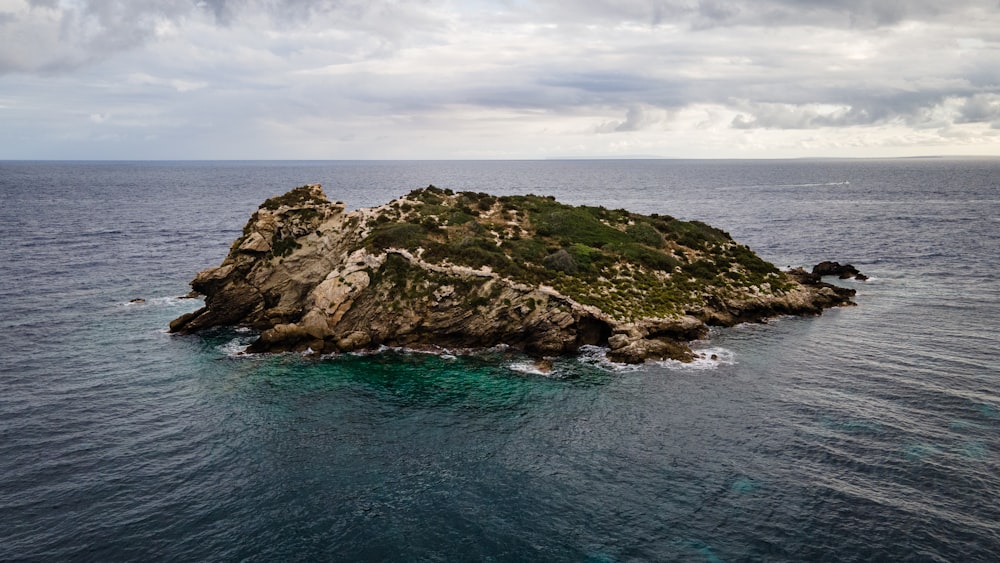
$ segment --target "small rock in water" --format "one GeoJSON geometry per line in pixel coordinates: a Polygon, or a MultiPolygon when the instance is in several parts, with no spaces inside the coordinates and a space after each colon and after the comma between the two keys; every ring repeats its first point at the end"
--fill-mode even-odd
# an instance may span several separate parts
{"type": "Polygon", "coordinates": [[[825,261],[813,266],[812,273],[821,276],[837,276],[841,279],[848,279],[852,278],[862,281],[869,279],[856,268],[850,264],[841,264],[837,262],[825,261]]]}
{"type": "Polygon", "coordinates": [[[130,299],[129,303],[136,304],[142,304],[147,302],[144,298],[135,298],[131,300],[130,299]]]}
{"type": "Polygon", "coordinates": [[[712,354],[710,359],[714,361],[717,361],[719,358],[717,354],[712,354]]]}
{"type": "Polygon", "coordinates": [[[540,373],[544,374],[548,374],[552,372],[553,368],[553,363],[550,359],[545,358],[535,361],[535,367],[540,373]]]}

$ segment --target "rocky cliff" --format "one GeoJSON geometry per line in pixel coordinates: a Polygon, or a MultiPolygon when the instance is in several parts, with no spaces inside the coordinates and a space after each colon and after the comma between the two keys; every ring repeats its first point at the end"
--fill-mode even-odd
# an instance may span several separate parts
{"type": "Polygon", "coordinates": [[[584,344],[605,345],[612,360],[637,363],[650,358],[692,359],[687,342],[705,334],[707,324],[727,325],[785,314],[817,314],[827,307],[850,304],[855,291],[826,284],[804,271],[783,273],[720,230],[701,223],[598,207],[574,207],[535,195],[495,197],[489,194],[443,190],[430,186],[376,208],[345,212],[344,204],[329,202],[319,185],[307,185],[265,201],[252,216],[220,266],[199,272],[190,285],[205,298],[205,306],[170,323],[171,332],[189,333],[214,326],[241,325],[262,331],[251,351],[287,351],[344,352],[381,346],[476,348],[505,344],[539,356],[572,353],[584,344]]]}

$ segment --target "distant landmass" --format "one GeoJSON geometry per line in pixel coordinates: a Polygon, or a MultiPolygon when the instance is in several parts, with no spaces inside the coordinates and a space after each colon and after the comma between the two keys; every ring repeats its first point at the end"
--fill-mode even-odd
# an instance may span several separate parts
{"type": "Polygon", "coordinates": [[[605,346],[612,361],[636,363],[651,359],[693,360],[689,342],[705,335],[708,325],[729,325],[781,315],[814,315],[829,307],[852,304],[853,290],[823,283],[819,275],[797,270],[784,273],[721,230],[697,221],[682,221],[666,215],[642,215],[622,209],[566,205],[548,197],[530,195],[498,197],[484,193],[459,192],[428,186],[378,207],[347,212],[343,203],[329,201],[318,184],[302,186],[266,201],[253,214],[220,266],[199,272],[192,282],[193,293],[205,296],[205,306],[170,323],[171,332],[190,333],[216,326],[248,326],[261,332],[250,352],[312,351],[318,353],[345,352],[389,346],[417,348],[478,348],[507,345],[538,357],[572,354],[585,345],[605,346]]]}

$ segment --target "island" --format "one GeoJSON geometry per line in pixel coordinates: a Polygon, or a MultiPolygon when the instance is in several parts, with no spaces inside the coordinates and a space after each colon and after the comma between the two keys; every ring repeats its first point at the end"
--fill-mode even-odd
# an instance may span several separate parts
{"type": "Polygon", "coordinates": [[[832,306],[852,305],[855,290],[826,283],[816,274],[799,269],[783,272],[721,230],[700,222],[594,206],[573,206],[539,195],[496,196],[427,186],[378,207],[346,211],[343,202],[330,202],[318,184],[299,187],[266,201],[254,212],[220,266],[199,272],[191,283],[194,293],[204,296],[205,306],[170,323],[171,332],[187,334],[219,326],[245,326],[260,331],[249,352],[310,351],[323,354],[392,347],[423,349],[473,349],[508,346],[539,358],[576,353],[583,345],[605,346],[609,360],[628,363],[665,359],[691,361],[695,357],[688,343],[705,336],[709,325],[729,326],[784,315],[815,315],[832,306]]]}

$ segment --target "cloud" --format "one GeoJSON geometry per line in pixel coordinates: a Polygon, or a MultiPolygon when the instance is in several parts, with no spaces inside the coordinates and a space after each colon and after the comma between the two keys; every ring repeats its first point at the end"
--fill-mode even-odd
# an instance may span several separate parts
{"type": "Polygon", "coordinates": [[[6,87],[0,129],[24,128],[39,148],[61,146],[51,139],[88,139],[114,131],[121,143],[108,151],[148,149],[152,155],[195,149],[192,140],[168,147],[178,139],[205,138],[197,156],[211,157],[226,147],[226,156],[286,154],[317,157],[437,154],[545,156],[549,154],[669,154],[718,151],[813,150],[880,145],[882,138],[921,147],[934,146],[933,138],[995,144],[984,132],[1000,124],[1000,17],[995,0],[957,0],[945,3],[922,0],[584,0],[569,3],[552,0],[417,0],[0,0],[0,71],[6,87]]]}
{"type": "Polygon", "coordinates": [[[604,122],[596,128],[596,131],[602,133],[611,133],[632,132],[644,130],[664,123],[668,117],[667,112],[663,110],[639,105],[635,105],[628,108],[626,112],[624,120],[615,120],[604,122]]]}
{"type": "Polygon", "coordinates": [[[33,72],[48,73],[69,72],[145,46],[179,30],[204,27],[204,23],[222,29],[245,25],[265,34],[271,30],[324,25],[332,32],[338,30],[379,36],[386,43],[392,43],[412,31],[427,26],[428,18],[423,9],[429,2],[397,3],[389,0],[155,0],[0,0],[0,25],[6,25],[8,33],[0,35],[0,72],[33,72]]]}
{"type": "Polygon", "coordinates": [[[837,106],[814,104],[791,104],[744,102],[738,103],[740,110],[730,124],[735,129],[783,129],[788,130],[839,127],[872,126],[898,122],[915,129],[949,128],[955,125],[988,123],[995,129],[1000,123],[1000,94],[979,94],[965,95],[932,93],[923,95],[913,93],[893,99],[879,101],[869,100],[866,104],[837,106]]]}
{"type": "Polygon", "coordinates": [[[133,49],[155,35],[159,24],[176,18],[190,11],[190,3],[184,0],[133,0],[126,2],[87,0],[80,2],[70,2],[66,0],[45,0],[11,1],[3,2],[8,23],[0,39],[0,73],[13,71],[50,73],[71,70],[99,60],[119,51],[133,49]],[[11,19],[17,25],[10,25],[11,19]]]}
{"type": "Polygon", "coordinates": [[[753,1],[737,0],[587,0],[569,3],[552,0],[543,0],[532,4],[540,7],[531,13],[533,17],[544,16],[554,21],[586,23],[615,21],[628,22],[652,26],[678,26],[702,30],[723,26],[749,26],[773,28],[804,25],[826,28],[873,28],[897,25],[902,22],[936,20],[947,16],[978,11],[988,13],[997,9],[995,0],[955,0],[945,3],[934,0],[757,0],[753,1]]]}
{"type": "Polygon", "coordinates": [[[140,85],[161,86],[171,88],[180,93],[195,91],[204,88],[208,86],[207,82],[176,79],[165,79],[152,76],[145,73],[136,73],[129,76],[127,80],[129,84],[140,85]]]}
{"type": "Polygon", "coordinates": [[[995,129],[1000,123],[1000,94],[977,94],[965,99],[959,110],[959,118],[955,121],[958,123],[975,123],[992,122],[995,129]]]}

